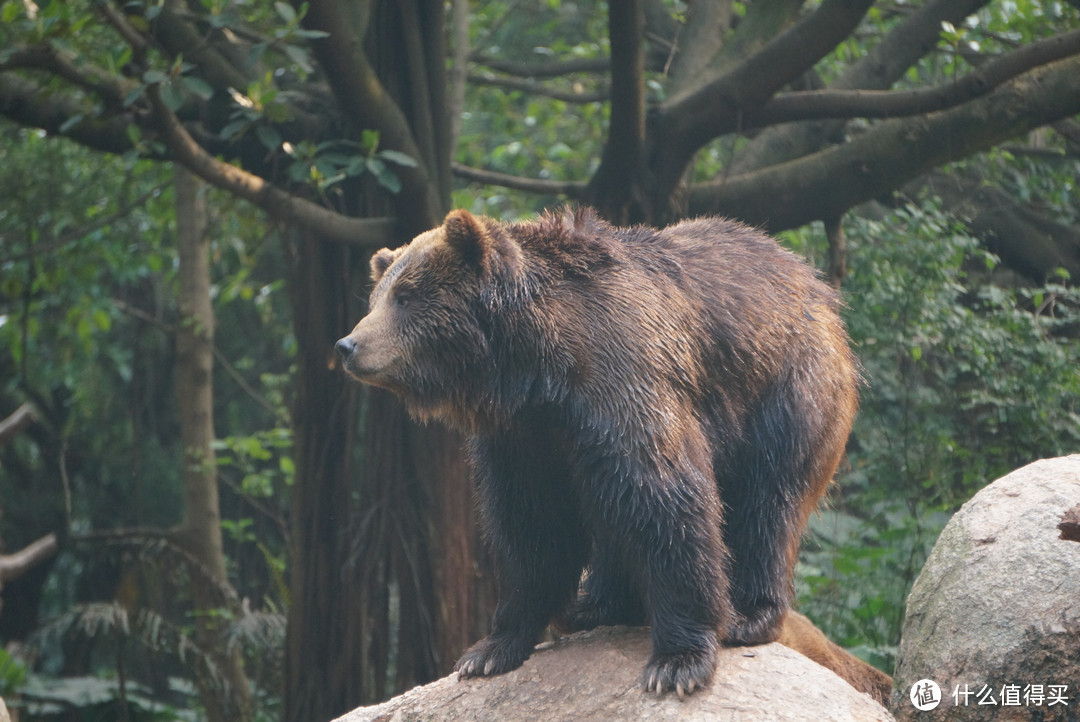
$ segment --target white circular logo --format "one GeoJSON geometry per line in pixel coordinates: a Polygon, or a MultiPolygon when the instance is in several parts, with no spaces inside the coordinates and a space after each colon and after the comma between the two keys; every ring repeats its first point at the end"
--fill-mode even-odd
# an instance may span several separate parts
{"type": "Polygon", "coordinates": [[[911,688],[909,696],[912,704],[915,708],[921,711],[927,711],[935,709],[941,703],[941,691],[939,687],[933,680],[927,679],[923,679],[916,682],[911,688]]]}

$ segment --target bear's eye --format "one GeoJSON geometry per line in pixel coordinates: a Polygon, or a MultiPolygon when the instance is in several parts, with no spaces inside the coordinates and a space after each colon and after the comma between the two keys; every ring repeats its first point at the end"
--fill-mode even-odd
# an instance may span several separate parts
{"type": "Polygon", "coordinates": [[[402,308],[408,307],[413,300],[413,295],[411,291],[406,289],[398,289],[394,296],[394,302],[397,307],[402,308]]]}

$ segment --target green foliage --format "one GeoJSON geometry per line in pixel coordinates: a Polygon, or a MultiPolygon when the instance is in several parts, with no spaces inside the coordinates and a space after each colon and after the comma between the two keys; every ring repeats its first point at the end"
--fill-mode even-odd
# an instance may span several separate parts
{"type": "MultiPolygon", "coordinates": [[[[1077,291],[1066,275],[1038,288],[999,286],[997,262],[958,223],[927,202],[878,219],[849,221],[848,321],[867,375],[850,460],[828,512],[814,520],[798,583],[802,606],[833,638],[885,669],[891,665],[907,590],[949,514],[981,484],[1029,460],[1080,449],[1077,291]]],[[[45,413],[41,425],[0,451],[0,536],[10,548],[54,529],[85,530],[176,523],[183,498],[172,385],[175,264],[170,169],[139,158],[164,152],[150,131],[128,130],[135,151],[122,158],[102,156],[37,132],[0,128],[0,414],[31,397],[45,413]]],[[[292,267],[289,245],[249,207],[209,188],[216,337],[215,399],[216,447],[230,580],[247,604],[224,604],[218,613],[230,642],[243,648],[263,716],[275,711],[288,596],[286,531],[294,463],[288,418],[296,343],[284,291],[292,267]]],[[[399,172],[417,161],[380,145],[377,132],[362,132],[358,140],[298,140],[289,126],[301,115],[319,117],[320,107],[296,105],[298,85],[321,87],[308,44],[325,34],[303,28],[304,4],[205,0],[187,6],[207,36],[227,30],[247,44],[244,87],[213,87],[189,59],[169,57],[154,44],[142,63],[94,11],[97,0],[0,1],[0,64],[27,46],[41,45],[77,67],[99,68],[120,86],[123,107],[144,108],[150,85],[185,119],[198,117],[207,147],[222,148],[246,135],[257,138],[275,182],[304,189],[336,208],[354,188],[400,192],[399,172]]],[[[124,696],[131,720],[174,714],[160,705],[162,692],[130,679],[123,690],[115,670],[126,660],[164,659],[174,677],[208,674],[206,656],[193,647],[178,571],[156,546],[126,555],[85,547],[58,558],[41,606],[48,623],[38,669],[30,673],[0,651],[0,694],[18,687],[44,704],[80,704],[89,715],[124,696]],[[84,666],[77,678],[49,679],[65,663],[84,666]]],[[[602,93],[605,73],[576,73],[547,79],[508,75],[480,61],[469,64],[485,81],[469,83],[456,159],[468,165],[536,179],[586,180],[595,172],[608,119],[606,101],[572,102],[551,95],[602,93]]],[[[608,56],[605,3],[499,1],[470,4],[470,46],[477,56],[532,63],[608,56]]],[[[998,52],[1047,36],[1047,28],[1080,28],[1080,11],[1068,3],[1019,0],[988,5],[965,22],[942,28],[938,50],[912,68],[902,86],[926,86],[971,71],[966,51],[998,52]]],[[[1052,159],[1007,148],[955,167],[1067,223],[1080,223],[1075,164],[1060,137],[1050,140],[1052,159]]],[[[828,83],[911,11],[902,4],[875,4],[858,30],[814,69],[828,83]]],[[[461,187],[453,204],[495,216],[518,217],[558,202],[558,198],[461,187]]],[[[734,133],[702,149],[691,179],[717,178],[750,138],[734,133]]],[[[73,83],[51,82],[82,103],[60,132],[116,113],[73,83]]],[[[142,30],[174,10],[161,0],[122,2],[127,21],[142,30]]],[[[804,253],[821,252],[821,238],[803,230],[787,235],[804,253]]],[[[666,77],[657,71],[647,77],[649,101],[663,100],[666,77]]],[[[168,698],[190,710],[195,695],[189,689],[168,698]]],[[[685,18],[686,2],[665,0],[664,6],[685,18]]],[[[736,14],[745,20],[750,3],[736,2],[736,14]]]]}
{"type": "MultiPolygon", "coordinates": [[[[144,608],[132,611],[116,603],[88,603],[73,606],[40,630],[38,645],[46,649],[79,642],[91,643],[94,650],[111,654],[120,661],[125,653],[139,660],[169,669],[193,669],[206,682],[219,688],[227,684],[213,658],[195,642],[188,627],[175,625],[163,616],[144,608]]],[[[36,719],[48,719],[64,710],[76,709],[93,718],[118,718],[118,704],[127,707],[127,718],[133,720],[195,720],[200,718],[194,709],[198,704],[194,686],[179,678],[170,678],[156,690],[136,680],[119,677],[123,674],[118,660],[119,675],[106,667],[97,675],[61,676],[32,675],[19,681],[20,704],[36,719]]],[[[250,656],[253,678],[267,680],[280,672],[285,627],[283,615],[274,611],[259,613],[244,608],[236,618],[221,617],[227,626],[224,632],[230,649],[237,647],[250,656]]],[[[267,701],[266,710],[272,709],[273,703],[264,692],[256,692],[267,701]]]]}
{"type": "Polygon", "coordinates": [[[898,640],[905,596],[948,515],[984,484],[1034,459],[1074,452],[1080,445],[1080,346],[1074,331],[1080,319],[1080,291],[1061,280],[1038,288],[1009,288],[993,283],[998,261],[932,203],[905,207],[880,220],[853,218],[847,226],[851,270],[845,282],[847,321],[866,377],[850,455],[852,468],[843,474],[828,513],[813,522],[813,543],[804,555],[800,591],[804,608],[840,643],[861,645],[888,658],[898,640]]]}
{"type": "MultiPolygon", "coordinates": [[[[466,165],[531,178],[550,180],[582,180],[594,173],[602,146],[602,129],[606,123],[607,103],[599,102],[577,103],[500,85],[501,73],[482,71],[492,81],[468,85],[456,159],[466,165]]],[[[598,58],[608,54],[606,16],[600,4],[563,3],[525,4],[510,2],[486,3],[482,11],[471,14],[470,43],[475,53],[537,65],[557,59],[598,58]]],[[[555,197],[538,197],[505,189],[484,198],[469,190],[456,192],[453,205],[498,217],[516,218],[558,202],[555,197]]],[[[562,93],[581,94],[602,90],[597,74],[577,73],[536,82],[538,87],[562,93]]]]}
{"type": "Polygon", "coordinates": [[[7,650],[0,648],[0,698],[8,697],[25,683],[27,675],[26,666],[11,656],[7,650]]]}
{"type": "Polygon", "coordinates": [[[378,132],[368,130],[363,132],[361,141],[337,140],[316,144],[304,141],[295,145],[286,144],[285,151],[292,161],[286,174],[294,182],[299,184],[308,183],[322,193],[346,179],[370,175],[385,189],[392,193],[400,192],[402,184],[394,168],[413,168],[418,165],[416,160],[398,150],[378,150],[378,132]]]}
{"type": "MultiPolygon", "coordinates": [[[[42,414],[37,426],[0,449],[0,538],[14,549],[49,531],[83,532],[129,526],[171,526],[179,520],[183,501],[172,372],[176,253],[171,244],[175,220],[169,167],[133,157],[106,157],[36,132],[0,126],[0,297],[0,415],[29,397],[42,414]]],[[[246,205],[210,189],[212,286],[216,319],[215,414],[223,439],[223,523],[237,533],[228,539],[230,575],[237,589],[257,607],[231,619],[230,638],[243,645],[265,709],[273,709],[282,642],[250,616],[270,615],[282,625],[286,601],[284,520],[292,474],[291,441],[286,415],[295,342],[284,292],[285,258],[280,241],[246,205]]],[[[58,705],[82,683],[53,677],[64,665],[94,675],[151,652],[166,655],[171,674],[189,677],[199,669],[197,656],[181,653],[186,595],[174,591],[158,616],[174,636],[151,640],[152,627],[119,624],[120,617],[96,614],[98,600],[124,598],[133,604],[128,619],[145,620],[156,599],[183,574],[175,567],[156,569],[132,584],[132,569],[152,569],[164,556],[119,554],[106,546],[79,545],[59,557],[41,603],[42,616],[82,639],[74,659],[71,636],[41,641],[38,667],[21,683],[5,665],[2,679],[42,706],[58,705]]],[[[136,691],[145,671],[135,663],[127,700],[134,720],[139,698],[162,712],[162,693],[136,691]]],[[[86,710],[113,703],[94,697],[86,710]]],[[[190,707],[187,696],[169,702],[190,707]]]]}

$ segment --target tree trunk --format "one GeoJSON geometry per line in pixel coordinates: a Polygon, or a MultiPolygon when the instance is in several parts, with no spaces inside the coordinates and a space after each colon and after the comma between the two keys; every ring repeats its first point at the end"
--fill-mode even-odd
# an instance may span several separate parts
{"type": "Polygon", "coordinates": [[[295,231],[295,275],[291,284],[294,327],[298,346],[295,408],[293,412],[296,479],[292,494],[291,564],[291,594],[286,637],[284,720],[326,720],[361,699],[359,678],[363,665],[359,652],[361,641],[353,608],[362,592],[344,571],[349,554],[350,511],[353,493],[351,460],[355,449],[356,394],[333,362],[333,343],[348,323],[348,272],[351,253],[346,247],[327,243],[308,232],[295,231]]]}
{"type": "MultiPolygon", "coordinates": [[[[494,600],[494,585],[479,541],[460,438],[440,427],[416,425],[393,396],[348,381],[337,364],[332,345],[354,325],[367,309],[357,299],[367,296],[367,254],[302,233],[293,245],[296,271],[290,287],[298,348],[294,428],[296,480],[293,490],[291,600],[288,622],[283,719],[292,722],[327,720],[361,704],[369,704],[447,673],[462,650],[485,633],[494,600]]],[[[447,116],[443,4],[435,0],[405,0],[372,4],[351,29],[364,41],[344,44],[361,49],[365,58],[357,61],[376,76],[380,87],[371,97],[390,97],[404,115],[414,157],[430,187],[420,194],[405,187],[395,197],[356,193],[350,211],[360,216],[396,215],[400,242],[439,223],[450,201],[450,136],[447,116]]],[[[312,2],[312,26],[349,16],[331,1],[312,2]]],[[[342,49],[315,47],[328,73],[345,72],[342,49]]],[[[346,78],[330,78],[334,87],[352,82],[346,78]]],[[[336,27],[339,41],[349,35],[336,27]]]]}
{"type": "Polygon", "coordinates": [[[219,589],[229,587],[222,538],[215,460],[212,445],[214,440],[212,375],[214,322],[210,296],[209,245],[206,233],[206,204],[199,192],[202,182],[178,164],[174,176],[179,272],[176,387],[182,445],[184,450],[183,475],[185,490],[185,512],[176,538],[191,556],[193,563],[189,573],[196,618],[197,643],[213,657],[218,670],[203,670],[197,676],[200,694],[210,722],[229,722],[248,720],[252,714],[249,684],[244,674],[238,651],[228,652],[220,633],[217,615],[213,614],[223,599],[219,589]]]}

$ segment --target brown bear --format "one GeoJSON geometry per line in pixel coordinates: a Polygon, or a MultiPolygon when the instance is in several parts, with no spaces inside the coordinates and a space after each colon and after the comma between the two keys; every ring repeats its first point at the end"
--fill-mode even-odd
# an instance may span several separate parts
{"type": "Polygon", "coordinates": [[[417,419],[439,419],[466,434],[486,535],[495,553],[500,593],[490,635],[466,651],[455,667],[463,677],[501,674],[521,665],[550,621],[575,630],[615,624],[650,625],[653,649],[641,682],[648,691],[690,693],[713,678],[719,644],[757,644],[776,640],[792,595],[792,577],[800,534],[843,455],[856,405],[857,370],[838,311],[837,295],[807,264],[759,231],[718,217],[687,221],[662,229],[611,227],[589,210],[546,215],[535,221],[505,224],[457,210],[404,247],[375,253],[369,312],[336,347],[352,377],[394,391],[417,419]]]}

